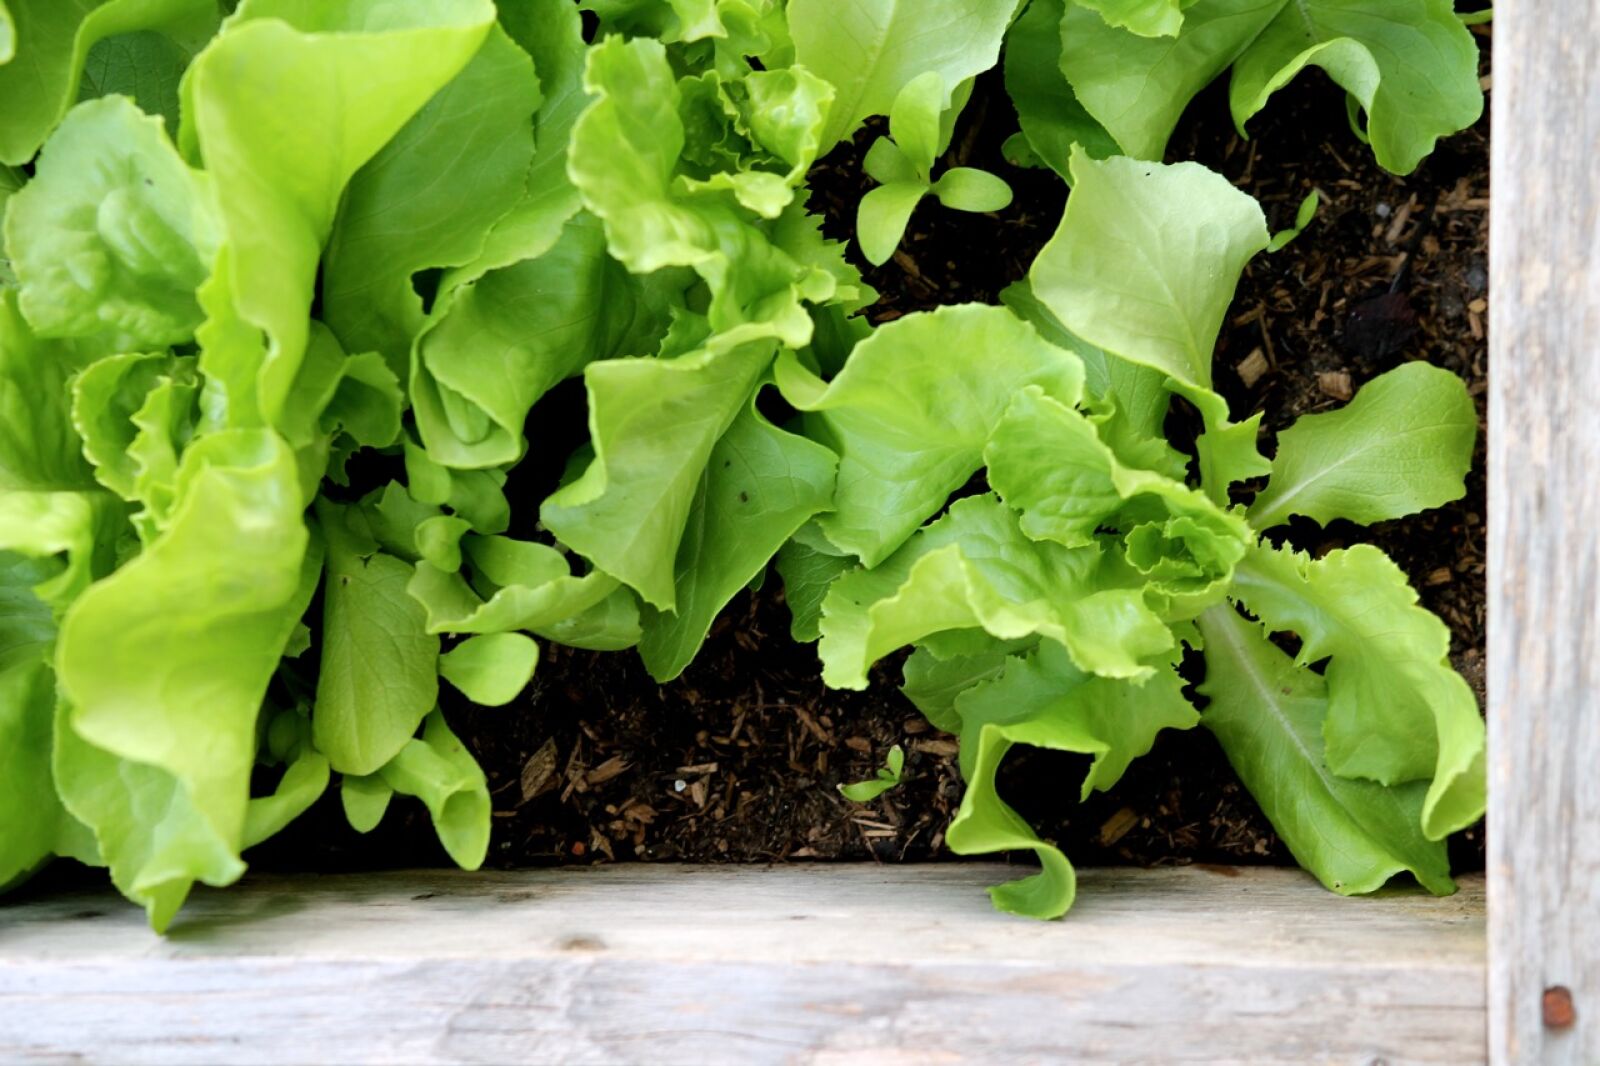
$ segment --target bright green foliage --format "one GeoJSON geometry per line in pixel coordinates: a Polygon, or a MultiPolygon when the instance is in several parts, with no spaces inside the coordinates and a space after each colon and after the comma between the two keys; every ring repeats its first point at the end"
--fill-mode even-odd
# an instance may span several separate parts
{"type": "Polygon", "coordinates": [[[1068,0],[1031,0],[1011,27],[1006,39],[1004,59],[1005,86],[1018,113],[1020,133],[1032,155],[1070,182],[1070,159],[1074,145],[1081,146],[1097,159],[1121,153],[1118,144],[1081,104],[1061,69],[1061,24],[1068,0]]]}
{"type": "Polygon", "coordinates": [[[1080,360],[1043,340],[1033,329],[1002,309],[965,304],[907,317],[880,328],[856,348],[844,370],[826,385],[793,359],[779,359],[778,384],[791,404],[819,417],[821,439],[840,455],[839,482],[832,512],[820,518],[819,528],[829,541],[873,566],[882,561],[981,467],[983,447],[1017,389],[1036,384],[1064,403],[1075,404],[1082,392],[1084,373],[1080,360]]]}
{"type": "Polygon", "coordinates": [[[1280,435],[1269,482],[1250,508],[1250,522],[1261,530],[1286,522],[1291,515],[1304,515],[1324,524],[1339,517],[1366,524],[1408,515],[1458,499],[1466,492],[1462,480],[1470,462],[1479,419],[1464,383],[1455,375],[1425,363],[1407,363],[1370,381],[1344,409],[1305,417],[1280,435]]]}
{"type": "Polygon", "coordinates": [[[900,784],[905,759],[904,752],[900,745],[896,744],[889,751],[885,760],[885,765],[876,771],[874,778],[859,782],[838,785],[839,791],[846,798],[859,803],[868,803],[900,784]]]}
{"type": "MultiPolygon", "coordinates": [[[[1081,795],[1111,786],[1159,735],[1203,720],[1183,693],[1204,644],[1206,722],[1300,860],[1338,892],[1368,892],[1402,870],[1449,892],[1442,838],[1483,810],[1484,732],[1468,686],[1448,667],[1449,633],[1377,550],[1359,545],[1312,559],[1260,539],[1290,519],[1386,521],[1461,495],[1477,417],[1459,380],[1415,363],[1368,382],[1351,404],[1283,430],[1270,464],[1257,447],[1259,416],[1236,422],[1212,386],[1211,353],[1244,264],[1305,227],[1315,202],[1275,239],[1253,201],[1207,170],[1117,158],[1118,146],[1156,152],[1192,91],[1232,63],[1240,121],[1307,61],[1324,65],[1359,98],[1379,160],[1398,169],[1467,116],[1458,33],[1438,22],[1435,0],[1404,0],[1392,27],[1370,22],[1366,0],[788,0],[62,0],[3,0],[0,20],[0,888],[20,882],[55,855],[98,865],[164,929],[195,883],[230,884],[259,845],[336,786],[350,827],[371,832],[395,803],[421,802],[451,858],[470,869],[484,861],[492,822],[486,775],[445,718],[465,701],[517,714],[547,643],[636,654],[663,683],[685,671],[722,611],[777,563],[797,640],[817,642],[826,683],[861,689],[878,660],[907,648],[904,693],[938,727],[958,734],[967,792],[946,839],[960,854],[1033,849],[1041,874],[994,891],[1003,910],[1054,917],[1072,904],[1073,867],[997,794],[997,771],[1015,744],[1075,752],[1091,759],[1081,795]],[[857,236],[871,261],[887,261],[923,195],[968,212],[1000,209],[1011,195],[999,178],[960,166],[933,173],[978,76],[996,64],[1002,46],[1022,129],[1009,151],[1057,169],[1074,187],[1058,232],[999,306],[953,305],[872,326],[859,312],[876,298],[806,206],[814,163],[872,115],[888,114],[891,135],[872,146],[857,236]],[[1205,425],[1191,456],[1165,438],[1174,394],[1197,406],[1205,425]],[[1293,660],[1265,636],[1298,638],[1293,660]],[[1266,474],[1251,507],[1233,501],[1266,474]]],[[[895,746],[875,779],[841,789],[863,803],[899,783],[906,755],[895,746]]]]}
{"type": "Polygon", "coordinates": [[[1477,72],[1477,47],[1450,0],[1191,0],[1067,0],[1060,24],[1060,69],[1087,113],[1130,155],[1158,160],[1182,112],[1198,91],[1231,66],[1230,103],[1239,130],[1307,65],[1320,66],[1349,93],[1352,108],[1366,113],[1364,139],[1369,140],[1379,164],[1398,174],[1410,173],[1439,138],[1470,126],[1483,111],[1477,72]]]}
{"type": "Polygon", "coordinates": [[[1007,751],[1017,743],[1092,756],[1080,796],[1115,785],[1132,760],[1148,752],[1162,728],[1192,729],[1199,717],[1181,694],[1182,682],[1168,663],[1142,684],[1085,674],[1053,642],[1044,642],[1032,653],[1007,658],[998,676],[978,682],[955,698],[955,707],[960,719],[962,774],[970,784],[948,834],[952,850],[964,855],[1026,849],[1035,851],[1041,862],[1041,873],[990,889],[997,908],[1033,917],[1057,918],[1072,905],[1076,883],[1072,867],[1062,851],[1043,841],[997,794],[994,778],[1007,751]]]}
{"type": "Polygon", "coordinates": [[[1449,633],[1443,622],[1422,608],[1400,569],[1375,548],[1360,544],[1316,559],[1261,547],[1241,565],[1234,596],[1272,631],[1293,631],[1303,642],[1297,661],[1302,667],[1327,658],[1328,711],[1324,729],[1327,765],[1342,776],[1372,779],[1384,784],[1432,779],[1421,817],[1426,834],[1435,840],[1476,820],[1483,808],[1484,730],[1470,687],[1448,664],[1449,633]]]}
{"type": "Polygon", "coordinates": [[[359,514],[318,500],[319,527],[327,545],[327,578],[323,593],[321,663],[313,719],[315,743],[340,773],[363,775],[376,771],[401,749],[436,703],[439,639],[427,632],[424,607],[405,593],[413,568],[398,558],[378,550],[378,543],[359,528],[359,514]]]}
{"type": "Polygon", "coordinates": [[[21,308],[40,336],[80,338],[103,351],[140,351],[190,341],[204,316],[194,294],[206,278],[220,238],[213,188],[208,176],[184,165],[157,119],[146,115],[124,97],[111,97],[76,108],[58,128],[38,162],[35,179],[14,196],[16,207],[7,213],[6,239],[19,283],[21,308]]]}
{"type": "Polygon", "coordinates": [[[1418,782],[1392,786],[1338,776],[1326,764],[1322,729],[1328,713],[1328,682],[1314,672],[1298,668],[1293,659],[1265,639],[1260,627],[1247,621],[1230,608],[1218,606],[1198,619],[1206,644],[1207,679],[1199,691],[1209,699],[1202,721],[1220,740],[1244,782],[1301,863],[1332,890],[1348,895],[1374,891],[1399,872],[1411,872],[1427,889],[1443,895],[1453,892],[1445,846],[1422,833],[1425,786],[1418,782]]]}
{"type": "Polygon", "coordinates": [[[836,507],[788,557],[784,576],[798,582],[796,634],[809,635],[817,580],[836,568],[824,548],[850,549],[865,565],[834,577],[816,622],[825,682],[863,688],[870,664],[906,644],[917,648],[906,666],[906,692],[937,726],[960,734],[968,790],[947,839],[958,853],[1034,849],[1042,873],[994,892],[1000,908],[1047,918],[1070,907],[1075,885],[1067,857],[1038,837],[995,791],[995,771],[1015,743],[1095,755],[1092,784],[1113,781],[1162,728],[1188,728],[1198,720],[1172,667],[1180,644],[1206,648],[1216,734],[1297,857],[1338,891],[1368,892],[1403,870],[1440,893],[1453,889],[1438,840],[1481,816],[1484,804],[1483,725],[1467,683],[1448,666],[1449,635],[1383,553],[1362,545],[1313,560],[1262,543],[1259,531],[1297,512],[1374,522],[1458,498],[1470,459],[1476,421],[1463,385],[1449,373],[1416,364],[1377,378],[1343,411],[1309,417],[1280,435],[1277,461],[1269,465],[1256,448],[1257,416],[1237,424],[1210,385],[1212,348],[1243,265],[1269,243],[1259,208],[1215,175],[1194,166],[1093,160],[1079,151],[1071,159],[1074,189],[1060,229],[1008,301],[1075,370],[1056,381],[1007,371],[1005,358],[1026,342],[987,343],[982,380],[962,381],[964,320],[1004,312],[958,308],[905,317],[874,332],[826,387],[785,359],[777,376],[792,404],[823,416],[815,432],[842,455],[836,507]],[[1161,439],[1169,389],[1194,401],[1208,425],[1197,443],[1198,487],[1161,439]],[[1302,643],[1291,661],[1238,618],[1233,603],[1302,643]],[[1227,502],[1235,481],[1271,472],[1254,511],[1227,502]],[[980,466],[994,494],[948,500],[980,466]]]}
{"type": "Polygon", "coordinates": [[[938,111],[949,109],[957,86],[995,65],[1004,33],[1018,5],[1017,0],[789,0],[788,17],[798,62],[835,86],[836,98],[819,142],[823,152],[854,132],[869,116],[888,114],[896,98],[910,81],[928,72],[939,75],[943,88],[938,111]]]}
{"type": "Polygon", "coordinates": [[[218,12],[215,0],[10,0],[0,7],[0,99],[5,102],[0,118],[0,163],[18,164],[28,161],[75,100],[85,64],[95,43],[119,35],[153,30],[181,42],[205,38],[215,28],[218,12]]]}
{"type": "Polygon", "coordinates": [[[1293,225],[1272,235],[1267,250],[1273,252],[1280,251],[1299,236],[1315,219],[1320,201],[1318,193],[1313,189],[1302,201],[1297,210],[1293,225]]]}
{"type": "Polygon", "coordinates": [[[891,139],[882,137],[873,144],[863,163],[868,174],[882,184],[863,198],[858,209],[857,232],[864,256],[877,266],[889,260],[898,245],[917,203],[926,195],[934,195],[946,206],[962,211],[984,212],[1001,210],[1011,202],[1011,191],[1004,181],[987,172],[967,167],[950,167],[935,181],[930,173],[945,144],[941,134],[941,107],[945,95],[940,74],[931,71],[908,82],[896,98],[890,112],[891,139]]]}

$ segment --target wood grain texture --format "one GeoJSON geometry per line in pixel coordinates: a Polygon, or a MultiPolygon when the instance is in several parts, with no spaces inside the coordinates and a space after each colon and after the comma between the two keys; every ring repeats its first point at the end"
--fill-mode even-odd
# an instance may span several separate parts
{"type": "Polygon", "coordinates": [[[1485,1057],[1483,882],[1471,879],[1449,900],[1408,893],[1350,900],[1327,893],[1301,872],[1282,869],[1084,871],[1072,917],[1046,925],[991,912],[981,888],[1015,871],[975,863],[912,867],[613,867],[467,875],[446,872],[254,879],[225,892],[199,891],[165,941],[147,932],[138,912],[107,892],[55,895],[0,910],[0,1060],[9,1063],[727,1063],[1259,1062],[1470,1063],[1485,1057]]]}
{"type": "Polygon", "coordinates": [[[1497,1063],[1600,1064],[1600,635],[1600,254],[1600,1],[1566,0],[1560,3],[1519,2],[1496,5],[1494,44],[1491,235],[1491,351],[1488,596],[1490,790],[1489,855],[1492,1059],[1497,1063]],[[1576,1024],[1564,1029],[1544,1025],[1541,1000],[1553,985],[1571,989],[1576,1024]]]}

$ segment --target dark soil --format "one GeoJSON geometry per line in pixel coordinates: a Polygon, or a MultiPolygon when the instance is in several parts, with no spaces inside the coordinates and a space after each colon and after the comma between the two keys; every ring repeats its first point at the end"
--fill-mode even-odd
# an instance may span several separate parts
{"type": "MultiPolygon", "coordinates": [[[[446,707],[452,723],[487,771],[496,804],[491,864],[510,866],[620,859],[751,862],[818,859],[897,860],[943,857],[943,832],[961,796],[953,739],[931,729],[897,691],[898,665],[880,668],[865,694],[825,690],[812,646],[792,643],[780,583],[774,575],[759,592],[741,594],[719,620],[698,661],[674,684],[657,686],[633,654],[594,654],[548,645],[535,682],[517,704],[497,710],[446,707]],[[868,777],[896,742],[907,750],[904,784],[868,806],[838,796],[835,785],[868,777]]],[[[1463,375],[1482,404],[1486,382],[1487,121],[1444,143],[1416,173],[1402,180],[1380,170],[1347,128],[1342,92],[1313,69],[1273,100],[1244,142],[1233,130],[1222,85],[1203,93],[1182,122],[1168,159],[1197,159],[1260,199],[1275,229],[1287,227],[1306,192],[1319,191],[1322,209],[1304,237],[1249,267],[1217,353],[1217,382],[1239,417],[1261,408],[1269,435],[1304,413],[1335,407],[1370,378],[1404,360],[1424,359],[1463,375]]],[[[1199,729],[1163,737],[1111,792],[1076,803],[1082,759],[1018,749],[1002,772],[1002,791],[1037,828],[1083,864],[1291,861],[1208,733],[1199,729]]],[[[999,146],[1017,125],[997,73],[981,79],[946,162],[980,166],[1005,176],[1018,195],[998,216],[968,216],[924,202],[900,251],[886,267],[864,271],[883,297],[868,313],[875,322],[957,301],[997,302],[998,291],[1020,277],[1059,221],[1067,189],[1052,173],[1006,165],[999,146]]],[[[1481,449],[1465,500],[1419,517],[1374,528],[1292,526],[1288,539],[1315,553],[1358,540],[1375,541],[1392,555],[1454,632],[1453,661],[1482,697],[1484,678],[1484,481],[1481,449]]],[[[419,806],[398,802],[383,826],[363,839],[347,829],[333,795],[252,857],[258,866],[332,868],[445,863],[419,806]]],[[[813,210],[826,212],[829,235],[847,239],[865,187],[858,159],[877,131],[868,130],[824,160],[813,173],[813,210]]],[[[1482,830],[1470,830],[1455,841],[1460,868],[1482,868],[1482,830]]]]}

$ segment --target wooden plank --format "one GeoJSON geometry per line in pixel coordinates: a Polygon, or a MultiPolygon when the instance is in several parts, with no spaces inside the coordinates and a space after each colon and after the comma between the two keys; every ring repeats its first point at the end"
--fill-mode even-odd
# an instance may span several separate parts
{"type": "Polygon", "coordinates": [[[1015,872],[984,864],[925,866],[676,867],[645,865],[470,875],[446,872],[253,879],[226,892],[200,891],[164,941],[145,930],[138,913],[104,891],[54,895],[0,910],[0,1060],[8,1063],[637,1062],[822,1064],[1183,1061],[1465,1063],[1484,1058],[1484,922],[1481,878],[1447,900],[1402,892],[1369,899],[1341,899],[1293,869],[1086,870],[1075,910],[1065,922],[1037,923],[992,913],[981,887],[1015,872]]]}
{"type": "Polygon", "coordinates": [[[1490,780],[1489,857],[1492,1059],[1497,1063],[1600,1064],[1600,635],[1600,351],[1600,175],[1594,163],[1600,140],[1600,1],[1497,4],[1494,37],[1491,237],[1491,347],[1488,624],[1490,780]],[[1547,1025],[1565,1020],[1563,988],[1571,995],[1575,1025],[1547,1025]]]}

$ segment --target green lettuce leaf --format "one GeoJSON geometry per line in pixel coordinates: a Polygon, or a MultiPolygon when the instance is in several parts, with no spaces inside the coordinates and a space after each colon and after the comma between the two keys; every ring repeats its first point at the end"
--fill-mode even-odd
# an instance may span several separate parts
{"type": "Polygon", "coordinates": [[[183,146],[197,148],[219,189],[226,253],[201,300],[215,320],[203,342],[202,368],[208,373],[209,411],[218,425],[275,425],[299,446],[312,434],[311,417],[288,404],[307,346],[318,260],[347,183],[477,52],[495,19],[490,0],[367,0],[335,5],[309,5],[292,0],[246,0],[191,67],[185,84],[183,146]]]}
{"type": "Polygon", "coordinates": [[[761,341],[729,347],[719,339],[699,352],[671,359],[618,359],[590,364],[584,374],[589,396],[589,422],[595,457],[581,476],[548,497],[539,512],[544,525],[566,545],[637,591],[646,602],[663,611],[676,607],[675,561],[700,483],[714,447],[748,402],[772,358],[772,343],[761,341]]]}
{"type": "Polygon", "coordinates": [[[1447,0],[1197,0],[1182,11],[1181,28],[1161,30],[1169,36],[1140,35],[1152,22],[1122,28],[1089,8],[1130,7],[1119,0],[1075,0],[1067,5],[1061,25],[1061,68],[1082,103],[1131,156],[1158,160],[1184,109],[1199,90],[1232,66],[1231,107],[1239,129],[1307,65],[1321,65],[1367,115],[1367,135],[1379,164],[1398,174],[1410,173],[1440,137],[1471,126],[1482,112],[1482,93],[1477,82],[1477,45],[1447,0]]]}
{"type": "MultiPolygon", "coordinates": [[[[709,288],[708,322],[715,333],[743,329],[741,340],[772,336],[797,349],[809,343],[812,323],[804,305],[832,299],[838,286],[835,276],[826,269],[797,260],[772,240],[730,193],[695,184],[710,179],[683,171],[687,133],[680,111],[683,98],[664,49],[657,41],[612,36],[590,50],[584,85],[596,98],[573,127],[568,169],[588,209],[603,221],[610,253],[631,271],[645,275],[669,266],[692,267],[709,288]]],[[[821,121],[809,80],[789,82],[797,98],[777,111],[802,128],[785,130],[786,123],[776,124],[785,139],[815,143],[816,132],[805,128],[821,121]]]]}
{"type": "Polygon", "coordinates": [[[492,272],[455,290],[450,305],[431,322],[417,342],[411,375],[411,395],[419,431],[432,459],[452,467],[500,466],[517,462],[526,448],[523,432],[529,409],[551,388],[596,360],[651,352],[666,329],[666,316],[656,294],[607,255],[603,233],[591,215],[569,221],[556,245],[538,257],[492,272]]]}
{"type": "Polygon", "coordinates": [[[68,380],[89,361],[69,342],[42,340],[36,337],[18,310],[16,290],[0,288],[0,494],[8,490],[53,490],[91,488],[95,483],[71,418],[68,380]]]}
{"type": "Polygon", "coordinates": [[[170,528],[141,555],[76,598],[63,622],[55,661],[64,705],[57,727],[57,775],[70,811],[92,827],[120,889],[148,907],[154,925],[163,928],[195,879],[222,885],[238,877],[259,711],[267,684],[311,595],[320,558],[309,552],[293,455],[278,437],[262,430],[214,434],[188,448],[179,477],[180,500],[170,528]]]}
{"type": "Polygon", "coordinates": [[[475,703],[484,706],[502,706],[510,702],[524,689],[532,677],[538,662],[538,647],[532,639],[519,633],[495,633],[470,637],[438,658],[439,674],[475,703]]]}
{"type": "Polygon", "coordinates": [[[194,4],[194,16],[163,30],[140,30],[105,38],[95,43],[85,58],[79,90],[80,99],[95,99],[115,95],[129,96],[143,112],[160,117],[170,132],[176,132],[180,118],[181,80],[190,63],[217,29],[223,14],[219,6],[207,11],[208,4],[194,4]]]}
{"type": "Polygon", "coordinates": [[[1017,6],[1017,0],[790,0],[787,10],[797,61],[834,85],[837,95],[820,140],[824,152],[851,134],[870,116],[888,113],[896,96],[910,80],[927,72],[938,72],[946,89],[940,110],[950,107],[955,87],[995,65],[1006,29],[1017,6]]]}
{"type": "Polygon", "coordinates": [[[819,519],[820,530],[837,546],[859,556],[867,566],[876,566],[898,547],[983,465],[983,448],[1017,389],[1036,384],[1063,404],[1074,405],[1081,399],[1085,370],[1075,355],[1043,340],[1033,328],[1003,308],[963,304],[908,316],[880,327],[858,345],[841,373],[826,385],[786,352],[777,363],[777,381],[787,401],[820,420],[822,437],[841,457],[834,511],[819,519]]]}
{"type": "Polygon", "coordinates": [[[1235,64],[1229,98],[1239,130],[1265,106],[1270,96],[1310,64],[1323,68],[1366,113],[1366,136],[1380,165],[1397,174],[1410,174],[1440,138],[1473,125],[1483,112],[1483,94],[1478,82],[1478,45],[1449,0],[1301,0],[1287,4],[1235,64]]]}
{"type": "Polygon", "coordinates": [[[1271,242],[1264,217],[1257,203],[1217,174],[1191,162],[1168,166],[1122,158],[1095,161],[1076,149],[1071,162],[1075,185],[1058,230],[1035,259],[1028,280],[1035,297],[1075,337],[1106,352],[1167,374],[1174,388],[1198,406],[1207,427],[1197,444],[1203,485],[1216,502],[1226,502],[1228,485],[1269,471],[1255,444],[1260,415],[1232,424],[1226,401],[1212,390],[1212,357],[1218,334],[1245,264],[1271,242]]]}
{"type": "Polygon", "coordinates": [[[1194,4],[1197,0],[1073,0],[1083,6],[1098,12],[1107,25],[1124,28],[1143,37],[1176,37],[1184,22],[1183,8],[1194,4]]]}
{"type": "Polygon", "coordinates": [[[1038,158],[1063,178],[1071,181],[1070,158],[1073,147],[1080,144],[1094,159],[1120,154],[1120,148],[1108,132],[1086,110],[1061,71],[1061,26],[1068,0],[1031,0],[1007,32],[1004,59],[1005,87],[1016,109],[1021,133],[1038,158]]]}
{"type": "Polygon", "coordinates": [[[819,649],[825,683],[836,688],[865,689],[869,666],[892,650],[945,631],[980,628],[997,638],[1010,640],[1037,634],[1063,644],[1080,667],[1090,673],[1117,678],[1145,678],[1154,672],[1148,660],[1174,646],[1170,630],[1145,603],[1142,591],[1117,557],[1097,545],[1075,548],[1029,539],[1019,528],[1014,514],[992,495],[958,500],[941,519],[922,529],[879,567],[851,571],[834,582],[824,602],[819,649]]]}
{"type": "Polygon", "coordinates": [[[76,99],[85,61],[95,43],[112,35],[157,28],[190,29],[196,21],[215,23],[217,8],[214,0],[9,0],[9,11],[0,7],[0,54],[22,54],[27,61],[0,62],[0,97],[6,104],[0,119],[0,162],[17,164],[27,162],[76,99]]]}
{"type": "Polygon", "coordinates": [[[1378,549],[1360,544],[1313,560],[1303,555],[1264,547],[1253,549],[1237,569],[1232,595],[1263,622],[1269,632],[1290,631],[1303,641],[1296,663],[1305,666],[1326,658],[1328,707],[1324,730],[1326,763],[1339,776],[1371,779],[1385,785],[1431,779],[1422,808],[1422,829],[1427,838],[1437,840],[1478,820],[1485,805],[1485,730],[1472,690],[1448,663],[1450,632],[1442,621],[1421,607],[1403,572],[1378,549]]]}
{"type": "Polygon", "coordinates": [[[601,624],[602,632],[620,629],[632,635],[619,646],[629,646],[638,639],[637,610],[633,609],[631,625],[626,617],[614,618],[613,613],[621,609],[625,617],[632,601],[612,602],[620,584],[615,577],[597,571],[575,576],[566,555],[546,545],[497,537],[468,536],[462,540],[462,550],[473,575],[471,583],[459,573],[444,571],[426,561],[418,563],[407,590],[425,608],[428,633],[479,634],[523,630],[555,638],[561,624],[589,615],[588,624],[601,624]]]}
{"type": "Polygon", "coordinates": [[[148,117],[123,96],[78,105],[52,134],[39,159],[34,180],[14,195],[6,216],[5,239],[20,283],[20,308],[40,336],[90,339],[104,352],[157,349],[191,340],[203,317],[195,292],[210,272],[220,238],[213,186],[209,176],[184,164],[158,118],[148,117]]]}
{"type": "Polygon", "coordinates": [[[783,544],[812,516],[831,506],[837,460],[828,448],[775,427],[756,411],[753,401],[739,414],[711,452],[677,556],[673,612],[663,612],[647,605],[643,610],[640,654],[655,680],[664,682],[679,675],[698,651],[718,612],[762,571],[783,544]]]}
{"type": "Polygon", "coordinates": [[[1422,832],[1422,813],[1427,786],[1420,782],[1389,786],[1334,775],[1325,761],[1322,731],[1328,711],[1328,683],[1316,673],[1303,669],[1265,638],[1260,627],[1240,617],[1231,607],[1217,606],[1199,617],[1204,640],[1208,676],[1198,691],[1209,699],[1202,722],[1218,739],[1236,771],[1299,863],[1330,889],[1349,896],[1374,891],[1398,873],[1408,872],[1436,895],[1454,892],[1446,846],[1422,832]]]}
{"type": "Polygon", "coordinates": [[[1057,232],[1040,252],[1028,276],[1033,293],[1074,336],[1121,358],[1155,368],[1186,387],[1211,390],[1213,349],[1244,265],[1270,242],[1265,219],[1254,199],[1232,187],[1223,177],[1191,162],[1167,166],[1119,157],[1097,162],[1079,151],[1071,158],[1075,183],[1057,232]]]}
{"type": "Polygon", "coordinates": [[[488,271],[542,255],[558,239],[563,225],[581,209],[582,201],[566,170],[571,126],[589,103],[582,86],[586,52],[580,13],[570,0],[528,0],[499,8],[500,25],[533,60],[543,100],[534,119],[534,150],[521,199],[488,230],[482,251],[472,262],[444,272],[439,285],[439,303],[447,303],[449,295],[458,285],[478,278],[488,271]]]}
{"type": "Polygon", "coordinates": [[[426,720],[422,737],[409,740],[397,755],[379,771],[383,782],[395,793],[420,798],[428,810],[438,837],[453,861],[464,869],[476,870],[485,858],[489,840],[492,807],[485,776],[474,757],[449,729],[441,713],[435,710],[426,720]]]}
{"type": "Polygon", "coordinates": [[[1128,561],[1150,581],[1152,588],[1187,601],[1178,615],[1190,616],[1222,597],[1251,539],[1250,528],[1240,516],[1225,512],[1202,493],[1163,475],[1124,466],[1098,437],[1090,420],[1030,387],[1018,393],[994,431],[985,452],[990,485],[1010,507],[1020,512],[1020,529],[1031,538],[1076,547],[1094,544],[1099,530],[1110,528],[1125,533],[1128,561]]]}
{"type": "Polygon", "coordinates": [[[1339,517],[1366,524],[1405,516],[1458,499],[1465,493],[1464,477],[1469,470],[1478,426],[1477,412],[1465,385],[1457,375],[1423,362],[1407,363],[1368,382],[1343,409],[1305,416],[1280,434],[1270,480],[1249,511],[1250,522],[1261,530],[1287,522],[1291,515],[1304,515],[1324,524],[1339,517]]]}
{"type": "Polygon", "coordinates": [[[833,580],[856,565],[854,558],[833,551],[823,551],[796,538],[784,544],[777,553],[775,563],[784,587],[785,599],[791,613],[791,638],[803,644],[819,640],[822,605],[833,580]]]}
{"type": "Polygon", "coordinates": [[[348,351],[381,351],[398,377],[404,377],[412,342],[424,323],[423,299],[413,287],[413,276],[424,269],[462,266],[480,255],[491,227],[522,200],[534,150],[531,117],[540,104],[538,77],[527,54],[497,25],[465,67],[350,179],[328,243],[323,271],[322,302],[324,317],[348,351]]]}
{"type": "Polygon", "coordinates": [[[954,701],[962,726],[961,765],[968,786],[946,838],[956,854],[983,854],[1012,850],[1033,850],[1042,862],[1040,873],[989,890],[1000,910],[1038,918],[1057,918],[1071,906],[1075,895],[1075,872],[1060,849],[1041,840],[996,791],[996,776],[1002,760],[1015,744],[1086,754],[1093,757],[1080,796],[1115,785],[1132,760],[1148,752],[1162,728],[1191,729],[1200,718],[1182,695],[1183,682],[1168,663],[1142,684],[1091,676],[1079,670],[1059,645],[1045,641],[1034,654],[1009,659],[1001,677],[972,686],[954,701]]]}
{"type": "Polygon", "coordinates": [[[360,514],[319,499],[316,510],[327,549],[323,603],[321,664],[312,719],[315,745],[341,774],[365,775],[376,771],[399,752],[437,702],[438,637],[426,632],[426,611],[407,591],[414,569],[404,561],[379,551],[377,542],[358,526],[360,514]]]}

